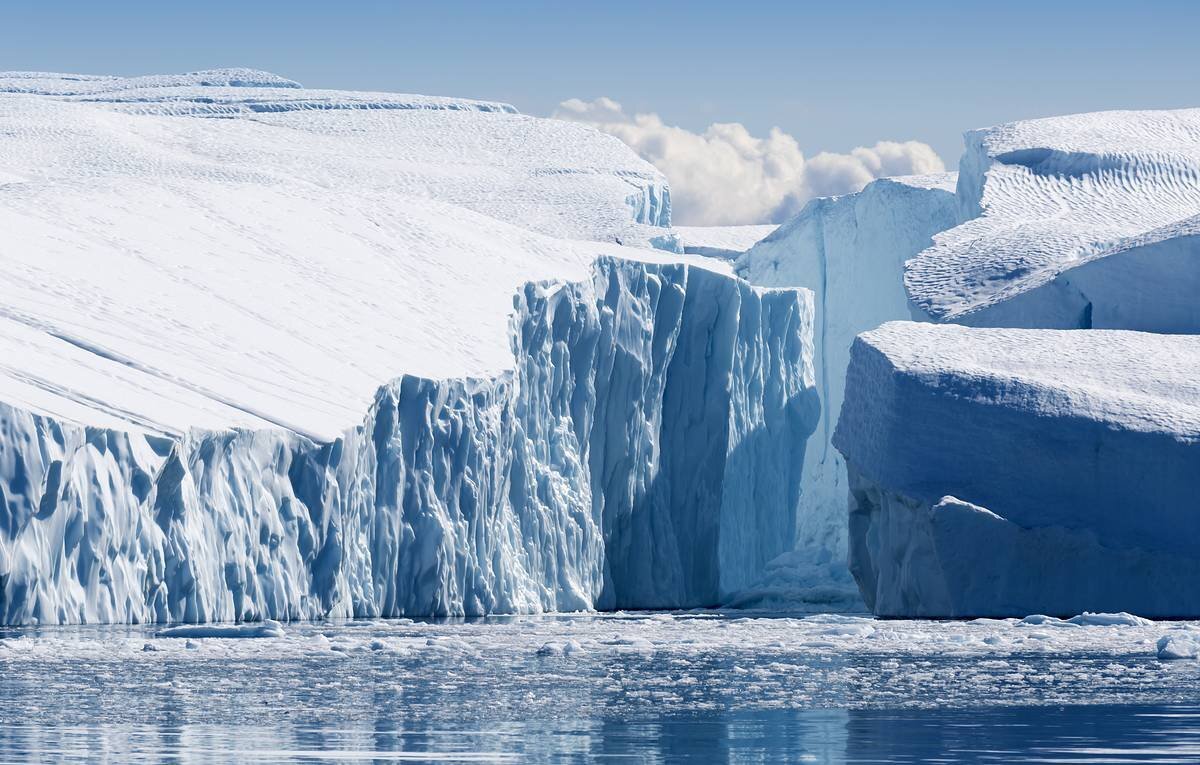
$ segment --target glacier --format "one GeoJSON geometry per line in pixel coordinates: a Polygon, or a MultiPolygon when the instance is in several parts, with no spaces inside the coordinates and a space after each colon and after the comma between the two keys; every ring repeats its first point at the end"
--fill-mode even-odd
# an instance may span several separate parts
{"type": "Polygon", "coordinates": [[[742,254],[734,264],[738,275],[755,284],[812,289],[815,296],[814,369],[821,405],[821,416],[806,454],[801,485],[803,493],[798,550],[772,588],[778,592],[816,588],[812,596],[820,600],[836,596],[851,603],[857,597],[845,574],[847,542],[845,520],[847,488],[846,469],[840,454],[830,445],[835,423],[842,405],[850,346],[857,334],[890,320],[910,317],[910,308],[903,286],[904,261],[932,243],[932,236],[956,224],[955,174],[890,178],[874,181],[858,193],[811,200],[800,213],[742,254]]]}
{"type": "Polygon", "coordinates": [[[0,73],[0,270],[7,286],[0,331],[0,623],[195,622],[352,616],[447,615],[720,604],[751,584],[795,542],[805,445],[820,410],[813,374],[811,294],[803,290],[750,286],[717,260],[654,250],[670,237],[670,197],[665,179],[616,140],[572,123],[526,117],[505,104],[416,96],[308,90],[277,76],[248,69],[129,79],[29,73],[0,73]]]}
{"type": "Polygon", "coordinates": [[[869,607],[880,615],[935,617],[1003,616],[1032,613],[1070,615],[1086,611],[1127,611],[1156,618],[1200,615],[1194,584],[1200,576],[1200,519],[1194,511],[1200,488],[1200,390],[1194,372],[1200,365],[1200,336],[1110,331],[994,329],[895,321],[858,337],[852,349],[847,395],[833,441],[848,463],[850,483],[850,564],[869,607]]]}

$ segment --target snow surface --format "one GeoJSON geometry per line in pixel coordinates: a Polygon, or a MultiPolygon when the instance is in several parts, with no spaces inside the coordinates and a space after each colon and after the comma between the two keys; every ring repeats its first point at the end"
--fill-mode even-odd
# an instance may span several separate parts
{"type": "Polygon", "coordinates": [[[779,227],[775,224],[758,225],[718,226],[675,226],[672,231],[677,235],[683,252],[708,257],[731,259],[735,258],[766,237],[779,227]]]}
{"type": "MultiPolygon", "coordinates": [[[[909,317],[909,307],[902,283],[903,262],[929,244],[933,235],[955,224],[954,174],[881,179],[855,194],[811,200],[801,212],[750,249],[736,261],[737,273],[754,284],[810,288],[815,299],[814,368],[822,407],[821,418],[807,452],[804,466],[800,552],[807,564],[794,556],[790,562],[794,584],[763,583],[778,593],[772,597],[793,600],[803,587],[816,587],[810,596],[821,600],[831,596],[830,587],[842,590],[842,599],[854,603],[857,593],[844,579],[847,487],[845,465],[829,442],[842,404],[850,347],[856,335],[889,320],[909,317]]],[[[775,575],[784,573],[782,561],[775,575]]]]}
{"type": "Polygon", "coordinates": [[[1200,109],[1172,111],[1114,111],[1017,122],[967,133],[957,188],[960,225],[937,237],[936,244],[913,259],[906,269],[905,284],[916,307],[931,319],[984,326],[1130,329],[1163,332],[1200,332],[1200,310],[1194,298],[1200,275],[1196,253],[1200,251],[1200,109]]]}
{"type": "Polygon", "coordinates": [[[224,71],[133,79],[0,74],[0,274],[8,285],[0,325],[0,611],[2,622],[197,621],[351,615],[448,614],[718,604],[752,581],[793,542],[804,445],[817,416],[810,347],[812,308],[807,292],[753,288],[729,276],[728,264],[625,246],[666,244],[670,209],[665,179],[616,140],[576,124],[526,117],[503,105],[454,99],[305,90],[265,72],[224,71]]]}
{"type": "Polygon", "coordinates": [[[845,401],[833,442],[846,458],[850,476],[850,564],[870,608],[885,615],[962,616],[1038,613],[1064,615],[1090,609],[1172,617],[1200,614],[1194,583],[1200,575],[1200,516],[1194,511],[1200,488],[1200,416],[1200,337],[1125,332],[985,329],[894,321],[859,337],[852,350],[845,401]]]}
{"type": "MultiPolygon", "coordinates": [[[[0,187],[0,277],[7,286],[0,326],[0,397],[8,403],[82,422],[178,434],[190,427],[279,426],[328,440],[360,420],[378,385],[404,372],[432,377],[492,375],[513,365],[506,329],[514,293],[528,280],[588,278],[589,264],[600,254],[656,257],[599,243],[638,237],[636,222],[668,223],[665,179],[616,140],[570,123],[524,117],[492,104],[429,98],[275,88],[202,86],[214,73],[126,80],[0,76],[0,87],[87,96],[0,95],[0,172],[13,179],[0,187]],[[217,103],[267,105],[267,111],[209,111],[217,103]]],[[[271,82],[274,76],[241,71],[216,81],[271,82]]]]}

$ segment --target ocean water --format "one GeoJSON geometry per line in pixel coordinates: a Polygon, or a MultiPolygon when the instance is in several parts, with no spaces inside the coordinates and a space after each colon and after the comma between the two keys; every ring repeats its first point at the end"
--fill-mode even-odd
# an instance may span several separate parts
{"type": "Polygon", "coordinates": [[[1164,634],[1200,634],[1193,622],[1106,626],[1032,625],[1010,620],[911,622],[840,616],[782,617],[698,613],[521,617],[448,621],[387,620],[285,625],[282,638],[160,638],[153,627],[76,627],[0,630],[0,760],[159,762],[278,761],[581,762],[1200,762],[1200,662],[1158,660],[1155,645],[1164,634]]]}

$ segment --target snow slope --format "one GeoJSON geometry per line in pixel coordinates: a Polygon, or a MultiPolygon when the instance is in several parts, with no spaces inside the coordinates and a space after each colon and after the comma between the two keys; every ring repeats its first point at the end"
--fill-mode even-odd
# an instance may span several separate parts
{"type": "Polygon", "coordinates": [[[1200,276],[1200,109],[1172,111],[1114,111],[1017,122],[968,133],[958,181],[959,225],[937,237],[936,244],[913,259],[906,269],[905,284],[916,309],[930,319],[982,326],[1131,329],[1160,332],[1200,332],[1200,309],[1194,299],[1200,276]]]}
{"type": "Polygon", "coordinates": [[[841,407],[850,347],[856,334],[890,320],[910,317],[902,282],[903,262],[929,244],[933,235],[955,224],[954,174],[878,179],[856,194],[811,200],[800,213],[742,255],[736,262],[737,273],[754,284],[804,287],[813,289],[815,302],[814,362],[822,413],[804,465],[801,535],[797,553],[810,562],[790,561],[790,579],[809,579],[807,586],[818,585],[817,597],[826,597],[825,580],[842,581],[846,544],[845,508],[847,491],[844,462],[829,442],[841,407]]]}
{"type": "Polygon", "coordinates": [[[1200,518],[1196,504],[1200,491],[1200,337],[1129,332],[986,329],[894,322],[860,336],[852,350],[845,402],[834,439],[850,470],[851,566],[870,608],[882,615],[963,616],[1045,613],[1067,615],[1086,610],[1125,611],[1151,616],[1200,615],[1200,599],[1194,585],[1200,575],[1200,518]]]}
{"type": "Polygon", "coordinates": [[[529,118],[502,104],[416,96],[307,90],[266,72],[223,71],[129,79],[22,73],[0,75],[0,271],[5,286],[0,325],[0,622],[188,621],[382,614],[440,614],[715,603],[754,578],[793,538],[804,442],[816,419],[811,362],[811,300],[801,291],[755,289],[730,277],[726,266],[629,247],[663,241],[670,210],[665,179],[616,140],[572,123],[529,118]]]}
{"type": "MultiPolygon", "coordinates": [[[[99,423],[130,422],[158,432],[178,433],[190,426],[276,425],[328,439],[360,419],[377,386],[402,371],[436,377],[493,373],[512,365],[505,328],[513,294],[527,279],[586,278],[590,260],[616,248],[563,242],[558,236],[607,241],[633,236],[644,199],[665,199],[665,180],[616,141],[575,125],[522,117],[496,107],[435,99],[392,97],[410,108],[374,108],[388,98],[283,88],[145,87],[140,77],[80,102],[20,95],[0,96],[0,169],[21,181],[0,185],[0,223],[5,231],[0,270],[6,289],[0,345],[11,369],[0,383],[3,400],[52,414],[81,419],[84,409],[109,415],[99,423]],[[214,102],[250,101],[276,106],[279,111],[243,113],[236,119],[204,118],[214,102]],[[455,310],[437,310],[448,294],[457,296],[455,310]],[[306,108],[319,95],[331,108],[306,108]],[[130,104],[147,113],[124,113],[130,104]]],[[[27,87],[41,80],[0,77],[27,87]]],[[[666,223],[665,209],[644,220],[666,223]]]]}

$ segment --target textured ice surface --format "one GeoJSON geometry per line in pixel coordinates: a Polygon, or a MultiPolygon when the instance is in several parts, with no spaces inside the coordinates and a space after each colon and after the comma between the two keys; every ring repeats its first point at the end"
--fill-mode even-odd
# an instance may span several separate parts
{"type": "Polygon", "coordinates": [[[968,133],[958,181],[959,225],[936,238],[936,244],[911,261],[906,271],[905,284],[917,308],[935,320],[990,326],[1131,329],[1164,332],[1200,331],[1200,311],[1194,298],[1200,275],[1200,109],[1172,111],[1114,111],[1017,122],[968,133]]]}
{"type": "Polygon", "coordinates": [[[805,458],[799,555],[775,568],[775,583],[765,582],[763,587],[784,596],[783,574],[796,583],[796,592],[812,586],[811,598],[831,597],[831,587],[842,591],[842,598],[854,599],[854,587],[846,588],[843,569],[846,548],[845,513],[847,491],[845,466],[829,442],[842,404],[846,366],[854,336],[889,320],[910,317],[902,280],[904,261],[931,243],[931,236],[955,224],[954,174],[880,179],[856,194],[812,200],[799,215],[784,224],[737,259],[736,272],[753,283],[777,286],[801,286],[813,290],[815,301],[814,352],[815,373],[822,406],[821,417],[805,458]]]}
{"type": "Polygon", "coordinates": [[[0,622],[194,621],[388,614],[450,614],[719,603],[752,581],[793,539],[803,450],[817,413],[811,366],[811,303],[806,292],[752,288],[730,276],[727,264],[631,247],[668,235],[669,198],[663,177],[612,138],[574,124],[524,117],[501,105],[452,99],[304,90],[265,73],[226,70],[191,75],[122,79],[0,75],[1,275],[6,285],[0,341],[0,622]]]}
{"type": "Polygon", "coordinates": [[[896,322],[860,336],[853,347],[845,400],[834,441],[850,466],[850,564],[869,606],[878,614],[936,616],[1045,614],[1067,615],[1085,610],[1126,611],[1148,616],[1186,616],[1200,613],[1194,585],[1200,575],[1200,519],[1195,510],[1200,487],[1200,389],[1194,370],[1200,367],[1200,337],[1125,332],[988,329],[896,322]]]}
{"type": "Polygon", "coordinates": [[[812,306],[802,291],[757,291],[741,282],[694,267],[602,259],[589,283],[531,284],[519,296],[512,327],[516,370],[493,378],[437,381],[406,375],[380,389],[363,423],[324,443],[281,429],[192,431],[174,440],[116,428],[85,427],[0,404],[0,473],[5,500],[0,529],[0,622],[195,621],[349,615],[452,614],[718,603],[753,580],[767,561],[791,548],[804,446],[817,414],[808,345],[812,306]]]}

